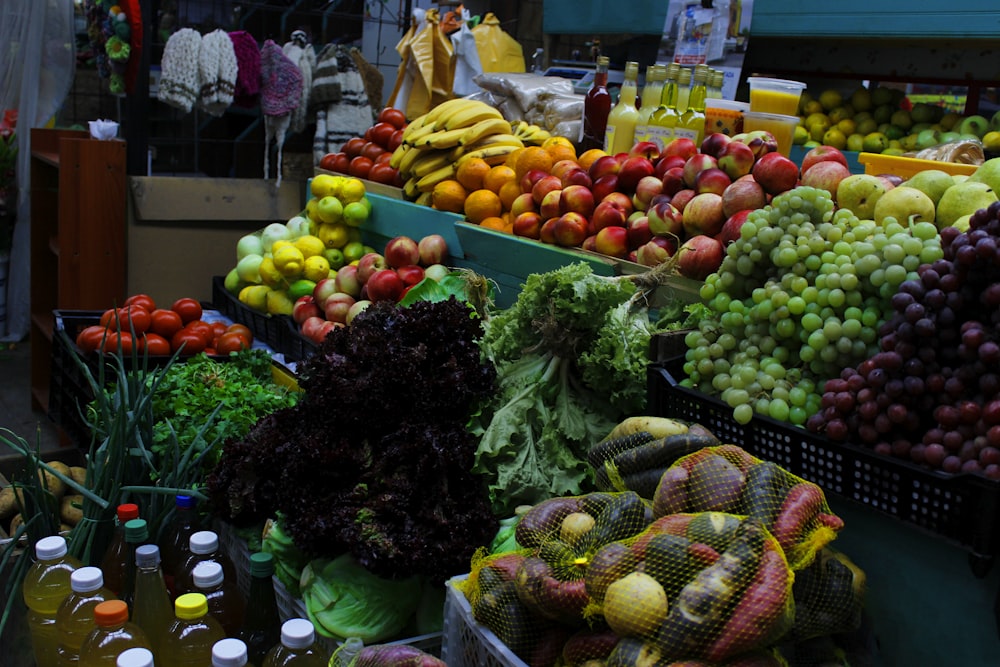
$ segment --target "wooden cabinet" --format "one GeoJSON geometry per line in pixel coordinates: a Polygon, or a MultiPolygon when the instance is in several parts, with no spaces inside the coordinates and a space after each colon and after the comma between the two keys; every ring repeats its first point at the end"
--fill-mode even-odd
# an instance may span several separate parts
{"type": "Polygon", "coordinates": [[[55,309],[103,310],[124,300],[126,281],[126,145],[124,141],[91,139],[88,132],[37,128],[31,130],[31,306],[31,380],[33,409],[47,411],[51,369],[52,343],[55,309]]]}

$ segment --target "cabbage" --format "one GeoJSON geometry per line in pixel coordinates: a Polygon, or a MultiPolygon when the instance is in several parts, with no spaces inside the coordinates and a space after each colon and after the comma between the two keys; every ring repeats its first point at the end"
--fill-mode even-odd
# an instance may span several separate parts
{"type": "Polygon", "coordinates": [[[300,586],[309,619],[321,635],[341,640],[351,637],[358,637],[368,644],[396,638],[409,623],[421,599],[422,581],[418,575],[399,580],[391,580],[376,576],[363,567],[348,553],[333,559],[316,559],[309,562],[302,571],[300,586]]]}

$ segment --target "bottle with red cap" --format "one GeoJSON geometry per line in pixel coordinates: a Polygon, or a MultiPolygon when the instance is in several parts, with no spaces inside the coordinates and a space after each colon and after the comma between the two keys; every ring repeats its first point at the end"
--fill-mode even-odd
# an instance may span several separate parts
{"type": "Polygon", "coordinates": [[[128,621],[129,609],[123,600],[110,600],[98,604],[94,609],[94,619],[97,627],[92,630],[81,646],[79,667],[116,667],[117,657],[126,650],[137,647],[151,649],[149,641],[144,632],[136,625],[128,621]]]}
{"type": "Polygon", "coordinates": [[[215,561],[203,561],[196,565],[193,572],[193,579],[196,590],[206,596],[209,614],[219,621],[228,637],[236,637],[243,626],[246,602],[242,594],[234,582],[225,578],[221,564],[215,561]]]}
{"type": "Polygon", "coordinates": [[[56,620],[58,610],[64,599],[72,592],[71,583],[71,574],[83,565],[75,558],[69,555],[65,538],[57,535],[42,538],[35,543],[35,561],[26,572],[22,586],[23,599],[28,608],[27,617],[36,667],[55,667],[58,662],[58,634],[56,620]]]}
{"type": "Polygon", "coordinates": [[[123,584],[122,580],[128,558],[128,548],[125,541],[125,526],[127,522],[139,517],[139,506],[130,502],[118,506],[116,511],[117,523],[114,533],[99,566],[104,574],[105,586],[117,597],[122,597],[123,584]]]}
{"type": "Polygon", "coordinates": [[[189,540],[189,554],[176,573],[175,582],[175,591],[179,594],[191,592],[198,592],[194,585],[193,572],[198,563],[205,561],[214,561],[222,565],[224,577],[233,582],[237,582],[237,577],[233,563],[221,549],[218,534],[212,531],[206,530],[192,533],[189,540]]]}
{"type": "Polygon", "coordinates": [[[116,598],[114,594],[103,586],[103,575],[98,567],[81,567],[71,573],[71,594],[64,599],[57,612],[56,619],[56,627],[58,634],[57,654],[59,667],[73,667],[79,663],[80,649],[85,639],[96,626],[94,619],[94,609],[99,603],[116,598]]]}
{"type": "Polygon", "coordinates": [[[168,590],[173,598],[178,594],[174,582],[176,575],[189,554],[189,544],[190,536],[198,530],[198,517],[196,507],[196,499],[187,495],[178,495],[175,499],[175,513],[160,543],[161,567],[168,590]]]}

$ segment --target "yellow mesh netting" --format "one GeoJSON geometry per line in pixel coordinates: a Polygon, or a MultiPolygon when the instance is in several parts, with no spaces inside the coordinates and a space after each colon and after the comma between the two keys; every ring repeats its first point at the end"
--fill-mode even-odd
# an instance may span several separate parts
{"type": "Polygon", "coordinates": [[[865,600],[866,586],[866,574],[844,554],[829,548],[825,548],[820,551],[812,564],[796,574],[793,592],[795,603],[795,622],[787,638],[791,641],[799,641],[826,635],[850,632],[860,627],[865,600]]]}

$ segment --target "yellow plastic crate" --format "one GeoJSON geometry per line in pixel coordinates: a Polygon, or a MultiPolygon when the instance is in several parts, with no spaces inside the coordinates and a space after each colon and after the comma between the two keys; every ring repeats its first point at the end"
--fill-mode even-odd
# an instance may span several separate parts
{"type": "Polygon", "coordinates": [[[858,157],[859,162],[864,165],[866,174],[874,175],[891,174],[907,179],[924,170],[937,169],[953,175],[970,175],[976,171],[977,165],[966,164],[897,156],[861,152],[858,157]]]}

